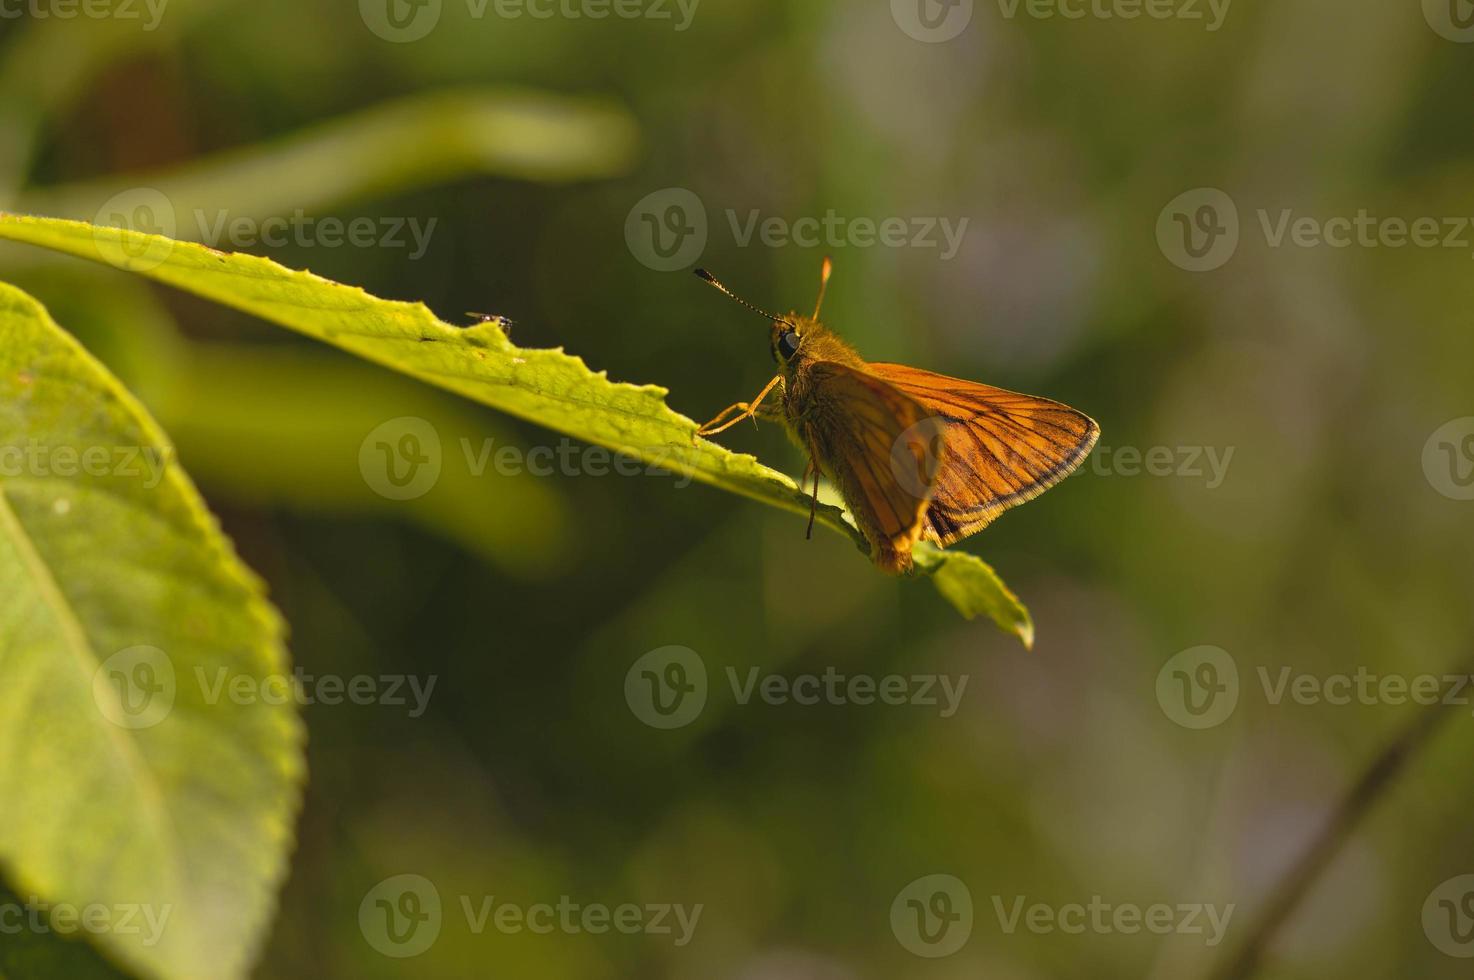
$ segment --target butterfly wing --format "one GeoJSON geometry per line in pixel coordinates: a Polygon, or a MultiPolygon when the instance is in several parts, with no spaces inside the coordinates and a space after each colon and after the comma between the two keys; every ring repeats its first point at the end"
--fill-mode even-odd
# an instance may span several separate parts
{"type": "Polygon", "coordinates": [[[1085,459],[1098,438],[1099,426],[1086,415],[1057,402],[896,364],[869,364],[871,373],[915,400],[944,423],[945,460],[924,519],[923,538],[947,546],[983,528],[1006,509],[1031,499],[1065,478],[1085,459]]]}
{"type": "Polygon", "coordinates": [[[802,403],[793,427],[815,461],[835,484],[860,529],[870,543],[872,560],[889,571],[902,572],[911,566],[911,548],[922,535],[925,515],[941,470],[943,425],[922,403],[876,375],[833,361],[817,361],[807,368],[802,403]]]}

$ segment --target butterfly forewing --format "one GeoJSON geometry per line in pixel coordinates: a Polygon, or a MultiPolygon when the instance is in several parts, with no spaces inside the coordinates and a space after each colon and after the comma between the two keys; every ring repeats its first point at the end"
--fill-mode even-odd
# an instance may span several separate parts
{"type": "Polygon", "coordinates": [[[1057,402],[896,364],[868,364],[869,372],[921,404],[927,413],[943,422],[944,459],[923,522],[923,538],[945,546],[980,530],[1005,509],[1031,499],[1063,479],[1087,456],[1098,436],[1098,425],[1086,415],[1057,402]]]}
{"type": "Polygon", "coordinates": [[[910,567],[910,550],[924,531],[925,515],[943,468],[944,425],[922,402],[875,375],[837,362],[819,361],[809,369],[810,403],[803,416],[802,431],[812,457],[825,463],[855,519],[873,545],[875,561],[895,572],[910,567]]]}

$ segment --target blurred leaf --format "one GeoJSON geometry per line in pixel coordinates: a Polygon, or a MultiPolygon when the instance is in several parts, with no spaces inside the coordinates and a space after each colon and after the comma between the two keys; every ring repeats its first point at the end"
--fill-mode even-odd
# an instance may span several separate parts
{"type": "Polygon", "coordinates": [[[278,617],[177,466],[166,438],[133,398],[26,293],[0,283],[0,288],[0,616],[0,674],[8,680],[0,696],[0,865],[15,891],[50,902],[106,909],[106,927],[83,930],[111,957],[149,975],[188,978],[244,975],[270,916],[285,867],[303,772],[300,726],[294,705],[221,696],[221,680],[287,678],[288,662],[278,617]]]}
{"type": "MultiPolygon", "coordinates": [[[[0,215],[0,237],[24,241],[135,271],[318,338],[374,361],[547,427],[643,460],[647,463],[806,516],[810,501],[789,477],[707,440],[694,440],[697,423],[671,410],[665,403],[666,388],[612,382],[560,349],[518,349],[495,323],[459,329],[437,319],[425,305],[384,300],[308,273],[290,270],[258,256],[222,252],[153,235],[50,218],[0,215]]],[[[950,572],[938,581],[943,595],[968,617],[986,611],[1002,629],[1029,641],[1028,615],[987,566],[966,552],[924,552],[924,572],[950,572]]],[[[869,546],[839,508],[819,507],[819,522],[850,535],[862,552],[869,546]]]]}
{"type": "Polygon", "coordinates": [[[174,437],[181,456],[208,493],[246,504],[284,506],[303,513],[379,513],[410,520],[465,547],[510,576],[542,578],[563,570],[572,556],[568,507],[555,482],[524,472],[500,472],[490,465],[478,472],[468,457],[515,443],[504,425],[489,424],[485,411],[445,393],[330,350],[298,345],[184,343],[182,370],[158,399],[156,411],[174,437]],[[398,500],[376,493],[361,471],[360,445],[381,425],[398,417],[424,420],[442,443],[444,463],[432,488],[412,499],[398,500]]]}
{"type": "Polygon", "coordinates": [[[108,177],[84,183],[30,190],[22,196],[15,210],[92,220],[106,203],[121,193],[130,200],[141,190],[158,193],[167,203],[167,216],[156,207],[154,217],[181,239],[199,239],[223,212],[220,202],[229,201],[229,218],[259,220],[276,215],[478,175],[492,175],[553,183],[623,174],[633,160],[638,140],[636,125],[625,110],[607,99],[569,97],[526,90],[466,89],[418,95],[391,102],[269,142],[228,151],[175,169],[108,177]]]}
{"type": "Polygon", "coordinates": [[[194,0],[184,5],[132,4],[118,16],[55,16],[7,22],[18,28],[6,37],[5,57],[0,59],[0,126],[0,199],[8,200],[24,180],[45,131],[83,96],[95,76],[108,66],[148,51],[168,50],[200,20],[240,0],[194,0]]]}

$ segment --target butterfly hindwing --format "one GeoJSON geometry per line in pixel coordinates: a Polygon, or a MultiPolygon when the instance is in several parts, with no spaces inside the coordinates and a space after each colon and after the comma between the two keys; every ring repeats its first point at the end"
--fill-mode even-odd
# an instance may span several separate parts
{"type": "Polygon", "coordinates": [[[980,530],[1004,510],[1037,496],[1072,472],[1088,454],[1098,438],[1099,428],[1088,416],[1057,402],[896,364],[868,364],[869,372],[918,402],[928,414],[939,419],[944,427],[945,459],[923,521],[923,538],[945,546],[980,530]]]}

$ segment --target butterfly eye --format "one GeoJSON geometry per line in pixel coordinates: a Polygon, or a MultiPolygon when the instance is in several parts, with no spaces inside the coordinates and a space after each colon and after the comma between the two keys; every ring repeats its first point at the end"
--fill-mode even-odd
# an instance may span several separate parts
{"type": "Polygon", "coordinates": [[[796,331],[788,330],[779,335],[777,342],[777,351],[785,361],[791,359],[797,352],[801,338],[796,331]]]}

